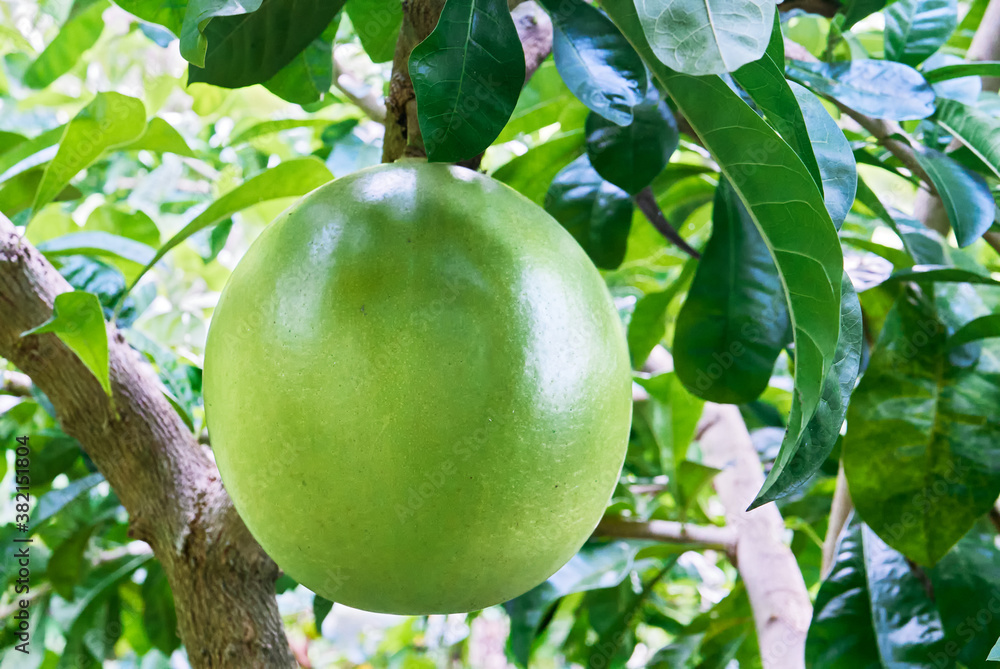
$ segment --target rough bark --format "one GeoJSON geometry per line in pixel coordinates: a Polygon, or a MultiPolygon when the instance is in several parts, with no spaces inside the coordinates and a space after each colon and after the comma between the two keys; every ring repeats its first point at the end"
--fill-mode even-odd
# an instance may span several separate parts
{"type": "Polygon", "coordinates": [[[768,504],[751,511],[745,511],[763,485],[764,477],[759,459],[737,406],[706,403],[698,431],[705,464],[721,469],[713,484],[726,512],[727,525],[735,534],[735,561],[746,588],[753,611],[764,669],[803,669],[806,636],[812,613],[810,598],[794,555],[782,539],[785,529],[782,517],[775,504],[768,504]]]}
{"type": "Polygon", "coordinates": [[[16,232],[11,223],[0,215],[0,354],[29,376],[34,384],[50,398],[64,431],[78,440],[110,484],[130,515],[130,536],[147,542],[163,566],[173,591],[178,620],[178,631],[194,667],[294,667],[274,597],[274,583],[279,570],[252,537],[232,507],[214,465],[163,395],[158,379],[114,325],[107,324],[113,405],[83,363],[54,334],[19,336],[50,318],[55,296],[72,289],[45,258],[16,232]]]}

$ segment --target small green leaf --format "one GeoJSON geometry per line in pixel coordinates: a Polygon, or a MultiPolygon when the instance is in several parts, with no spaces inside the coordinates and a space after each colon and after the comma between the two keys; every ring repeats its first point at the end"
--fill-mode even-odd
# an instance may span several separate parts
{"type": "Polygon", "coordinates": [[[957,26],[958,5],[956,0],[896,0],[884,11],[885,21],[884,39],[886,58],[912,66],[917,66],[934,53],[944,44],[957,26]]]}
{"type": "Polygon", "coordinates": [[[966,169],[952,159],[942,153],[929,149],[924,149],[915,153],[918,162],[927,173],[941,198],[959,246],[964,247],[970,245],[980,238],[991,226],[995,217],[995,204],[988,185],[983,177],[966,169]]]}
{"type": "Polygon", "coordinates": [[[300,128],[325,128],[333,124],[328,119],[311,119],[284,119],[257,123],[238,133],[230,139],[229,144],[234,147],[262,136],[286,130],[300,128]]]}
{"type": "Polygon", "coordinates": [[[195,157],[193,152],[179,132],[166,121],[158,117],[154,117],[149,121],[143,134],[134,141],[118,148],[125,151],[136,150],[146,150],[158,153],[163,153],[167,152],[186,157],[195,157]]]}
{"type": "Polygon", "coordinates": [[[333,603],[319,595],[314,595],[313,604],[313,609],[315,625],[315,629],[319,632],[321,629],[323,622],[332,609],[333,607],[333,603]]]}
{"type": "MultiPolygon", "coordinates": [[[[26,170],[27,168],[15,171],[11,170],[33,156],[59,142],[64,133],[66,126],[60,126],[44,132],[30,139],[14,143],[4,151],[0,153],[0,183],[26,170]]],[[[31,167],[38,165],[37,161],[32,161],[31,167]]]]}
{"type": "Polygon", "coordinates": [[[145,21],[163,26],[177,37],[181,35],[187,4],[186,2],[164,2],[160,0],[113,0],[119,7],[145,21]]]}
{"type": "Polygon", "coordinates": [[[373,62],[378,63],[389,61],[393,58],[402,20],[402,4],[398,2],[387,2],[383,0],[347,0],[346,11],[353,27],[365,51],[373,62]]]}
{"type": "Polygon", "coordinates": [[[144,106],[140,100],[112,92],[101,92],[66,125],[56,155],[47,166],[36,194],[32,208],[34,215],[64,188],[76,174],[93,163],[105,150],[127,144],[140,137],[146,127],[144,106]]]}
{"type": "Polygon", "coordinates": [[[672,70],[691,75],[719,74],[734,71],[746,64],[758,60],[764,53],[769,41],[774,23],[775,4],[767,0],[645,0],[635,3],[644,35],[657,59],[672,70]]]}
{"type": "Polygon", "coordinates": [[[787,67],[788,76],[819,94],[832,98],[854,110],[874,118],[897,120],[912,120],[925,118],[934,112],[935,93],[919,73],[909,66],[896,62],[876,60],[859,60],[829,63],[796,61],[791,60],[787,67]]]}
{"type": "Polygon", "coordinates": [[[957,138],[988,166],[996,176],[1000,179],[1000,118],[988,114],[978,109],[953,100],[938,99],[934,120],[957,138]]]}
{"type": "Polygon", "coordinates": [[[645,100],[632,108],[632,122],[623,127],[595,113],[589,114],[586,121],[587,151],[591,165],[603,178],[631,195],[635,195],[649,184],[665,167],[679,143],[679,135],[676,122],[669,108],[654,86],[650,86],[649,92],[645,100]]]}
{"type": "Polygon", "coordinates": [[[21,337],[45,333],[55,333],[65,345],[73,351],[94,375],[107,395],[112,396],[109,375],[109,359],[107,333],[102,309],[98,297],[91,293],[80,291],[60,293],[55,298],[52,317],[41,325],[23,333],[21,337]]]}
{"type": "Polygon", "coordinates": [[[580,156],[555,176],[545,198],[545,210],[569,231],[598,267],[605,269],[616,269],[624,258],[633,212],[633,204],[630,195],[613,184],[606,181],[594,170],[586,156],[580,156]]]}
{"type": "Polygon", "coordinates": [[[668,477],[672,493],[683,510],[690,499],[691,486],[684,488],[681,473],[690,446],[695,436],[698,422],[702,413],[704,402],[686,390],[675,373],[665,373],[648,379],[636,378],[636,382],[649,392],[651,402],[647,405],[646,412],[649,425],[658,448],[661,469],[668,477]]]}
{"type": "Polygon", "coordinates": [[[1000,61],[979,61],[975,62],[958,63],[935,68],[924,73],[925,78],[930,84],[951,79],[960,78],[969,76],[1000,77],[1000,61]]]}
{"type": "Polygon", "coordinates": [[[96,43],[104,28],[102,13],[110,4],[105,0],[76,0],[71,8],[67,19],[54,39],[27,69],[23,77],[24,84],[30,88],[37,89],[45,88],[76,65],[82,55],[96,43]]]}
{"type": "Polygon", "coordinates": [[[642,61],[611,21],[599,10],[582,0],[545,0],[542,4],[550,14],[553,24],[553,58],[562,79],[577,98],[593,112],[617,125],[625,126],[632,122],[633,108],[643,103],[647,96],[647,76],[642,61]]]}
{"type": "Polygon", "coordinates": [[[492,175],[494,179],[507,184],[539,205],[543,205],[549,186],[558,172],[584,152],[584,133],[580,130],[554,137],[548,141],[536,146],[502,166],[492,175]]]}
{"type": "Polygon", "coordinates": [[[102,231],[83,231],[62,236],[39,244],[38,249],[48,257],[54,257],[70,255],[85,255],[97,257],[105,257],[109,256],[133,262],[144,266],[156,256],[156,250],[147,245],[128,238],[102,231]]]}
{"type": "Polygon", "coordinates": [[[627,340],[633,369],[641,368],[651,352],[665,336],[667,311],[669,306],[680,292],[686,289],[694,274],[697,266],[697,259],[691,258],[685,264],[679,277],[664,290],[647,294],[637,301],[628,325],[627,340]]]}
{"type": "Polygon", "coordinates": [[[29,524],[29,531],[34,532],[49,519],[104,480],[103,475],[98,472],[70,482],[64,487],[52,490],[42,495],[32,512],[29,524]]]}
{"type": "Polygon", "coordinates": [[[1000,314],[993,314],[977,318],[965,324],[948,338],[947,347],[952,348],[983,339],[1000,337],[1000,314]]]}
{"type": "Polygon", "coordinates": [[[415,92],[419,125],[429,160],[436,162],[456,162],[482,153],[501,132],[515,107],[525,79],[524,53],[505,0],[448,0],[433,32],[412,50],[409,60],[409,71],[415,92]]]}

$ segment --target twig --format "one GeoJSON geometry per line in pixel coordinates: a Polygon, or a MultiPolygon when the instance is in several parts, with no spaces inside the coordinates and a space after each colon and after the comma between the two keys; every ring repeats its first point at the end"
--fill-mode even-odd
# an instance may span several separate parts
{"type": "Polygon", "coordinates": [[[668,240],[693,258],[700,259],[700,253],[688,244],[668,221],[658,204],[650,187],[647,187],[634,196],[634,201],[653,226],[668,240]]]}
{"type": "Polygon", "coordinates": [[[0,372],[0,379],[2,379],[2,384],[0,384],[0,394],[10,395],[20,397],[29,397],[32,393],[32,385],[31,380],[27,375],[17,372],[7,371],[5,372],[0,372]]]}
{"type": "Polygon", "coordinates": [[[594,536],[636,539],[649,539],[667,543],[690,545],[697,548],[719,550],[733,555],[736,547],[736,535],[730,528],[714,526],[693,525],[672,521],[660,520],[638,521],[630,521],[617,518],[604,518],[594,531],[594,536]]]}
{"type": "Polygon", "coordinates": [[[333,82],[335,87],[356,106],[364,112],[372,120],[384,125],[386,118],[386,109],[383,99],[371,89],[364,95],[359,95],[356,91],[364,86],[356,77],[342,66],[334,54],[333,61],[333,82]]]}
{"type": "Polygon", "coordinates": [[[836,548],[838,539],[845,525],[853,507],[848,487],[843,463],[841,461],[838,471],[835,490],[832,502],[828,525],[822,549],[821,575],[824,579],[829,575],[836,558],[836,548]]]}

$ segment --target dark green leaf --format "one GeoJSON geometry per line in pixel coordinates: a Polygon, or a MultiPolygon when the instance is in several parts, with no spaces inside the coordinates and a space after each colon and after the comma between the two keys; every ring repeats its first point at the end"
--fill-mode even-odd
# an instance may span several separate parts
{"type": "Polygon", "coordinates": [[[759,59],[764,53],[772,32],[775,9],[774,4],[765,0],[645,0],[636,4],[639,21],[652,53],[664,65],[675,71],[691,75],[717,74],[734,71],[746,64],[759,59]]]}
{"type": "Polygon", "coordinates": [[[46,576],[51,583],[55,592],[65,599],[71,600],[73,596],[73,591],[82,576],[84,564],[84,554],[94,530],[95,526],[89,526],[78,530],[54,549],[46,567],[46,576]]]}
{"type": "MultiPolygon", "coordinates": [[[[344,0],[262,0],[203,0],[213,13],[220,4],[235,11],[238,15],[221,15],[214,12],[203,31],[203,39],[207,39],[207,47],[202,64],[196,53],[189,58],[189,83],[202,82],[228,88],[236,88],[266,82],[276,75],[324,32],[344,4],[344,0]],[[258,5],[259,9],[245,13],[258,5]]],[[[182,51],[184,51],[185,35],[181,35],[182,51]]],[[[185,31],[188,31],[188,17],[185,16],[185,31]]],[[[192,6],[188,5],[188,15],[192,15],[192,6]]]]}
{"type": "Polygon", "coordinates": [[[844,19],[842,29],[846,30],[850,28],[859,21],[874,13],[883,9],[887,5],[887,0],[846,0],[843,4],[844,19]]]}
{"type": "Polygon", "coordinates": [[[42,495],[32,512],[29,526],[32,533],[50,518],[105,479],[100,473],[94,473],[83,478],[72,481],[65,487],[51,491],[42,495]]]}
{"type": "Polygon", "coordinates": [[[924,76],[929,83],[970,76],[979,76],[996,77],[1000,76],[1000,61],[979,61],[975,62],[961,63],[942,66],[926,72],[924,76]]]}
{"type": "Polygon", "coordinates": [[[692,258],[686,262],[679,277],[664,290],[647,294],[637,301],[628,325],[627,338],[633,370],[642,367],[654,347],[660,343],[666,332],[666,316],[668,307],[680,292],[686,289],[695,272],[698,261],[692,258]]]}
{"type": "Polygon", "coordinates": [[[792,61],[787,66],[788,75],[817,93],[832,98],[854,110],[874,118],[898,120],[922,119],[934,112],[935,93],[919,73],[909,66],[889,61],[873,60],[859,60],[829,63],[792,61]]]}
{"type": "Polygon", "coordinates": [[[562,79],[577,98],[595,113],[617,125],[625,126],[633,121],[633,108],[643,103],[647,89],[646,71],[639,57],[610,20],[600,11],[583,0],[544,0],[543,4],[550,14],[553,22],[553,57],[562,79]]]}
{"type": "Polygon", "coordinates": [[[217,17],[236,16],[245,17],[261,7],[262,0],[188,0],[185,4],[183,23],[179,34],[181,55],[191,63],[201,67],[205,67],[208,43],[208,37],[205,32],[212,19],[217,17]]]}
{"type": "Polygon", "coordinates": [[[565,228],[570,232],[598,267],[605,269],[616,269],[623,260],[632,219],[633,203],[628,193],[603,179],[590,164],[587,156],[580,156],[555,176],[545,198],[545,209],[565,228]]]}
{"type": "Polygon", "coordinates": [[[927,173],[938,192],[944,206],[960,247],[968,246],[980,238],[991,226],[995,217],[995,204],[988,185],[983,177],[966,169],[949,157],[939,152],[929,149],[925,149],[915,154],[918,161],[927,173]]]}
{"type": "Polygon", "coordinates": [[[314,616],[315,628],[318,633],[321,629],[323,622],[332,609],[334,603],[318,595],[314,595],[313,604],[313,610],[314,616]]]}
{"type": "Polygon", "coordinates": [[[402,21],[402,4],[398,2],[387,2],[383,0],[348,0],[346,10],[355,32],[359,38],[364,49],[373,62],[378,63],[385,62],[393,59],[397,39],[402,21]]]}
{"type": "Polygon", "coordinates": [[[663,170],[679,143],[679,136],[676,122],[668,106],[654,86],[650,86],[649,94],[644,102],[632,108],[632,122],[623,127],[591,112],[586,121],[587,150],[591,166],[605,179],[632,195],[642,190],[663,170]]]}
{"type": "Polygon", "coordinates": [[[977,318],[965,324],[948,338],[947,347],[952,348],[983,339],[989,338],[1000,337],[1000,314],[993,314],[977,318]]]}
{"type": "Polygon", "coordinates": [[[887,316],[882,333],[849,410],[847,435],[843,447],[843,460],[854,503],[862,517],[883,540],[919,564],[932,565],[946,553],[992,505],[1000,493],[1000,418],[995,410],[1000,403],[1000,374],[979,369],[979,364],[959,366],[951,363],[947,348],[948,330],[936,315],[931,299],[915,291],[905,291],[887,316]]]}
{"type": "Polygon", "coordinates": [[[143,621],[146,631],[153,646],[168,656],[181,645],[177,634],[177,619],[173,596],[165,573],[159,563],[154,561],[150,563],[141,590],[144,605],[143,614],[143,621]]]}
{"type": "Polygon", "coordinates": [[[58,294],[55,298],[52,317],[44,323],[23,333],[23,337],[53,332],[66,346],[72,350],[97,379],[107,395],[111,395],[107,333],[101,304],[97,296],[88,292],[75,291],[58,294]]]}
{"type": "Polygon", "coordinates": [[[863,344],[863,326],[860,302],[849,278],[845,272],[842,285],[841,327],[835,360],[824,382],[821,401],[797,447],[793,449],[782,449],[752,507],[756,507],[779,498],[800,487],[816,473],[831,454],[836,444],[847,413],[848,404],[858,376],[863,344]],[[782,453],[791,452],[791,457],[785,461],[782,453]]]}
{"type": "Polygon", "coordinates": [[[434,31],[412,50],[409,60],[409,69],[417,102],[419,125],[429,160],[437,162],[454,162],[474,156],[484,151],[500,133],[512,113],[525,78],[524,54],[512,19],[505,0],[448,0],[434,31]]]}
{"type": "Polygon", "coordinates": [[[717,190],[713,212],[712,235],[704,251],[685,301],[678,315],[672,351],[677,376],[694,395],[715,402],[740,404],[755,400],[768,384],[776,359],[790,337],[787,305],[780,277],[767,246],[750,216],[727,181],[722,179],[717,190]]]}
{"type": "Polygon", "coordinates": [[[884,13],[885,19],[884,41],[886,58],[912,66],[917,66],[934,53],[944,44],[956,27],[958,9],[956,0],[897,0],[890,4],[884,13]]]}
{"type": "Polygon", "coordinates": [[[954,100],[938,99],[934,120],[957,138],[990,168],[995,175],[1000,179],[1000,119],[975,108],[954,100]]]}
{"type": "Polygon", "coordinates": [[[904,281],[921,282],[953,282],[1000,286],[1000,282],[998,282],[986,273],[948,266],[924,265],[917,265],[909,269],[897,271],[890,275],[883,283],[888,283],[904,281]]]}
{"type": "Polygon", "coordinates": [[[315,39],[289,63],[263,84],[268,90],[288,101],[301,105],[307,105],[321,101],[329,91],[333,81],[333,44],[339,25],[339,14],[330,23],[320,36],[315,39]]]}
{"type": "Polygon", "coordinates": [[[102,16],[103,12],[110,4],[105,0],[75,0],[68,17],[53,40],[28,68],[23,77],[24,84],[31,88],[38,89],[45,88],[76,65],[82,55],[96,43],[104,27],[102,16]]]}

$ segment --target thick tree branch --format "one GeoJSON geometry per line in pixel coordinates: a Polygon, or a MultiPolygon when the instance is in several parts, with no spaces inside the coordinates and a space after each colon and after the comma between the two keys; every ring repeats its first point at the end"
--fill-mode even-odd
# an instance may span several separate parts
{"type": "Polygon", "coordinates": [[[44,257],[19,235],[7,219],[0,215],[0,354],[24,372],[51,400],[63,429],[80,442],[130,513],[130,534],[149,543],[167,574],[174,596],[180,634],[193,667],[294,667],[274,598],[274,583],[279,570],[256,543],[235,512],[212,463],[162,393],[158,379],[114,325],[107,324],[114,409],[98,383],[79,359],[53,333],[21,337],[21,333],[49,319],[56,294],[73,290],[44,257]]]}
{"type": "Polygon", "coordinates": [[[665,520],[631,521],[615,518],[604,518],[594,532],[595,536],[635,539],[649,539],[663,542],[690,545],[694,549],[714,549],[733,554],[736,544],[736,535],[730,528],[713,526],[694,525],[665,520]]]}
{"type": "Polygon", "coordinates": [[[804,665],[805,641],[811,617],[810,598],[794,555],[781,539],[786,527],[775,504],[768,504],[749,512],[745,510],[759,491],[764,481],[761,463],[739,411],[735,406],[706,403],[698,431],[705,464],[721,469],[713,483],[726,512],[727,525],[736,535],[736,562],[753,610],[764,669],[802,669],[804,665]]]}

